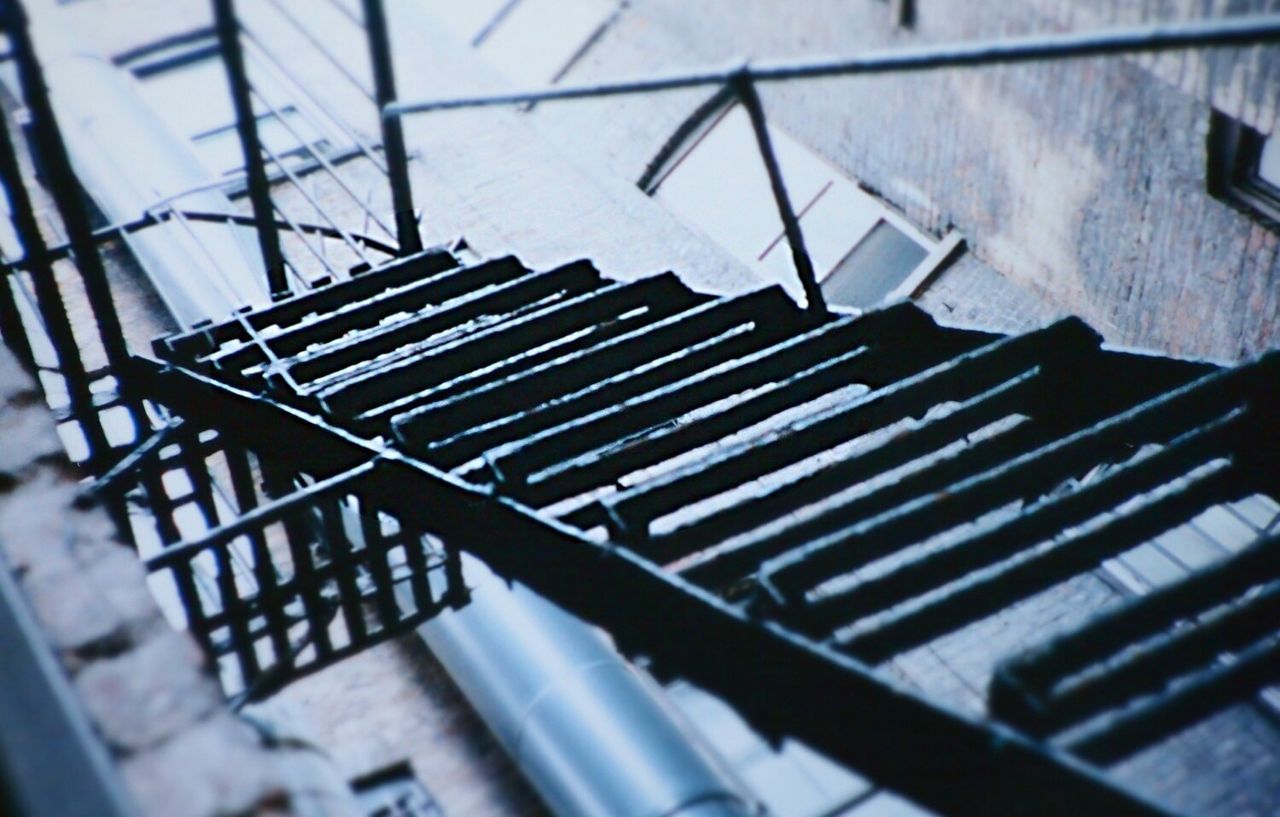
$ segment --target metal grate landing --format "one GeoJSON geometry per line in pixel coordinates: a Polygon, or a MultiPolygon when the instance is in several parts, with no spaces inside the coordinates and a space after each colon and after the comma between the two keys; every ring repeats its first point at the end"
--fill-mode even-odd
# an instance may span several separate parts
{"type": "Polygon", "coordinates": [[[910,303],[860,315],[817,316],[797,308],[777,287],[730,298],[696,294],[669,273],[633,282],[612,281],[584,261],[534,273],[512,257],[457,268],[437,254],[409,258],[341,284],[155,343],[160,362],[137,362],[155,400],[253,446],[288,445],[290,462],[315,477],[361,486],[390,508],[613,631],[623,647],[722,693],[770,733],[794,734],[942,811],[1020,814],[1027,784],[1042,783],[1050,812],[1159,813],[1159,808],[1117,788],[1097,771],[1215,712],[1250,699],[1277,678],[1276,534],[1262,529],[1239,553],[1073,629],[1018,648],[995,671],[985,718],[974,719],[902,687],[877,666],[1080,576],[1227,502],[1271,503],[1277,487],[1279,353],[1232,369],[1104,349],[1096,332],[1072,318],[1014,338],[942,327],[910,303]]]}

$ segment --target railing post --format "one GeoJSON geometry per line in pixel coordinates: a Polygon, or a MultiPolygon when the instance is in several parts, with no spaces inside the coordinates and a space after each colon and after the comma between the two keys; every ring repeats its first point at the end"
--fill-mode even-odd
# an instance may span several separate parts
{"type": "Polygon", "coordinates": [[[285,264],[274,220],[272,204],[255,114],[252,106],[251,93],[240,42],[238,21],[235,13],[233,0],[213,0],[215,26],[226,71],[237,122],[237,130],[245,164],[249,193],[271,298],[276,301],[288,296],[290,291],[285,272],[285,264]]]}
{"type": "Polygon", "coordinates": [[[52,197],[66,230],[104,348],[109,366],[118,379],[127,369],[129,354],[84,200],[83,193],[68,156],[43,77],[43,73],[31,40],[24,11],[16,0],[0,0],[4,27],[10,38],[25,103],[31,113],[35,149],[41,157],[52,197]]]}
{"type": "Polygon", "coordinates": [[[363,0],[364,17],[368,36],[376,100],[379,110],[383,143],[386,157],[399,244],[401,255],[417,253],[423,250],[413,203],[403,125],[400,117],[385,114],[385,107],[396,100],[396,92],[393,65],[384,9],[381,0],[363,0]]]}
{"type": "Polygon", "coordinates": [[[825,299],[818,284],[812,262],[805,245],[799,222],[786,189],[768,131],[764,112],[748,68],[742,68],[730,78],[730,86],[748,113],[764,166],[768,175],[772,192],[782,221],[787,242],[790,248],[795,268],[806,297],[808,313],[817,317],[823,317],[829,314],[825,299]]]}
{"type": "Polygon", "coordinates": [[[17,273],[6,263],[0,262],[0,336],[24,368],[34,376],[36,372],[35,360],[16,301],[10,276],[17,273]]]}
{"type": "MultiPolygon", "coordinates": [[[[102,457],[109,447],[95,408],[87,374],[53,271],[47,245],[40,231],[31,200],[22,176],[16,152],[6,123],[0,122],[0,181],[6,190],[15,229],[23,246],[26,262],[35,292],[36,307],[56,357],[59,372],[64,379],[73,415],[79,421],[89,447],[91,468],[95,457],[102,457]]],[[[10,281],[6,278],[2,283],[9,288],[10,281]]],[[[6,15],[6,24],[12,20],[6,15]]]]}

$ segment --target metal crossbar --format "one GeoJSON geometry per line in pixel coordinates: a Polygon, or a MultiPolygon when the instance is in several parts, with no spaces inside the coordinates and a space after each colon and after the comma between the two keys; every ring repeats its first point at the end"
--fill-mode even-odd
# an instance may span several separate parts
{"type": "Polygon", "coordinates": [[[657,92],[705,86],[725,86],[743,76],[754,83],[894,73],[982,66],[1213,47],[1242,47],[1280,40],[1280,15],[1244,15],[1215,20],[1123,27],[1094,32],[1010,37],[979,42],[942,44],[868,52],[862,55],[815,60],[761,61],[615,81],[575,85],[567,84],[513,92],[422,100],[397,101],[384,107],[384,116],[396,117],[441,110],[499,106],[657,92]]]}

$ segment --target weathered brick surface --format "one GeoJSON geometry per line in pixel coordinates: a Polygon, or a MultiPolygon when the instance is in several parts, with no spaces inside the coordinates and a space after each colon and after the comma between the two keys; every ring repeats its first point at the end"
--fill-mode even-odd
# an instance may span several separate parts
{"type": "Polygon", "coordinates": [[[77,689],[108,744],[131,753],[143,749],[186,729],[213,712],[221,703],[221,695],[216,683],[204,670],[203,658],[187,637],[172,631],[162,631],[123,654],[95,662],[80,672],[76,679],[77,689]]]}
{"type": "Polygon", "coordinates": [[[225,712],[219,712],[152,751],[127,760],[122,767],[125,779],[141,800],[151,805],[155,813],[175,817],[203,817],[207,815],[242,814],[288,805],[288,796],[278,780],[272,780],[273,769],[264,760],[256,733],[246,724],[225,712]],[[198,759],[206,759],[207,768],[199,775],[191,774],[190,765],[198,759]]]}
{"type": "Polygon", "coordinates": [[[313,748],[271,747],[254,729],[230,713],[206,662],[187,635],[170,630],[151,597],[137,556],[117,542],[110,520],[101,509],[80,507],[75,474],[65,458],[42,398],[6,349],[0,346],[0,569],[13,569],[40,626],[69,675],[90,720],[116,760],[141,814],[153,817],[196,817],[309,814],[319,817],[349,817],[359,812],[345,783],[327,758],[313,748]]]}

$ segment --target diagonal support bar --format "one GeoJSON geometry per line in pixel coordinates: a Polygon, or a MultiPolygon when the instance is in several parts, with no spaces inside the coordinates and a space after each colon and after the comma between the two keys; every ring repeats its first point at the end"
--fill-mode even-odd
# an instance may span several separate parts
{"type": "Polygon", "coordinates": [[[1044,791],[1041,807],[1045,815],[1109,814],[1154,817],[1167,811],[1117,787],[1095,770],[1049,745],[1037,743],[998,725],[978,722],[932,704],[862,664],[774,624],[750,619],[745,612],[682,580],[627,549],[600,545],[566,526],[430,466],[293,409],[222,384],[187,370],[138,358],[136,376],[145,381],[155,399],[200,426],[211,425],[250,448],[286,448],[296,453],[296,467],[322,474],[348,470],[381,455],[378,465],[361,482],[394,515],[484,559],[499,575],[522,582],[567,609],[609,629],[625,654],[647,654],[656,664],[732,700],[757,727],[772,735],[793,735],[933,809],[954,815],[1022,815],[1026,790],[1044,791]],[[891,736],[886,742],[866,741],[867,734],[891,736]],[[831,706],[813,707],[814,700],[830,701],[831,706]]]}
{"type": "Polygon", "coordinates": [[[816,277],[811,258],[806,247],[799,221],[789,197],[769,132],[762,104],[748,70],[745,67],[734,75],[730,86],[748,114],[784,229],[794,266],[806,296],[807,309],[814,317],[821,318],[830,314],[816,277]]]}

